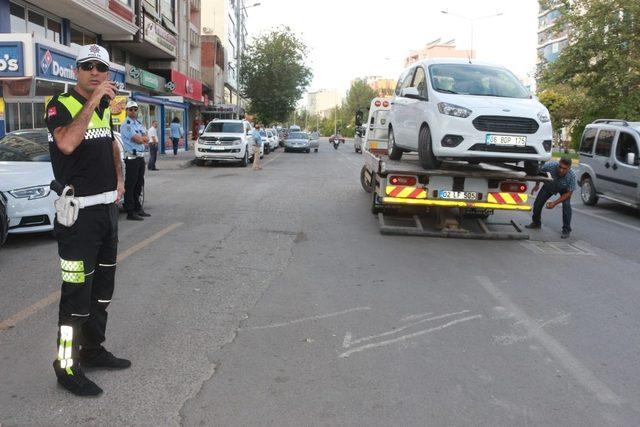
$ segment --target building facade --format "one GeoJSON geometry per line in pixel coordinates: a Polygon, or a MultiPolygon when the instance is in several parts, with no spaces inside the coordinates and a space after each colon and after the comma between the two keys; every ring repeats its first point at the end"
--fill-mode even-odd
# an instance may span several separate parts
{"type": "Polygon", "coordinates": [[[330,90],[320,89],[322,90],[308,93],[307,98],[307,106],[308,110],[311,115],[319,115],[324,118],[330,115],[334,109],[342,104],[343,95],[336,90],[330,90]]]}
{"type": "Polygon", "coordinates": [[[168,138],[169,122],[177,116],[184,125],[186,137],[180,144],[186,148],[190,129],[188,124],[204,105],[200,65],[200,0],[59,0],[0,0],[0,56],[8,58],[14,66],[0,70],[1,97],[0,102],[0,133],[44,126],[44,106],[51,96],[68,90],[75,86],[75,59],[80,46],[93,43],[101,44],[109,51],[111,59],[110,78],[118,84],[120,94],[111,104],[116,129],[124,119],[124,105],[129,98],[137,100],[140,105],[140,118],[147,127],[155,118],[165,130],[160,136],[162,151],[168,138]]]}
{"type": "Polygon", "coordinates": [[[462,58],[475,59],[475,51],[471,50],[458,50],[455,43],[455,38],[446,42],[442,42],[440,38],[429,43],[419,50],[412,50],[405,59],[404,64],[407,67],[414,63],[425,59],[438,58],[462,58]]]}
{"type": "Polygon", "coordinates": [[[557,5],[553,5],[549,8],[544,8],[541,2],[538,18],[538,43],[537,47],[538,59],[537,63],[539,67],[545,64],[556,60],[560,52],[568,44],[568,33],[565,28],[557,29],[556,21],[560,18],[561,13],[557,5]]]}

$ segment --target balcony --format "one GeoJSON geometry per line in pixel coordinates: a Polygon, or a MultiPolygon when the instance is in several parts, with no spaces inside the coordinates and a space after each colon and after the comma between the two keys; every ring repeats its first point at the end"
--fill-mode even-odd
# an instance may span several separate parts
{"type": "Polygon", "coordinates": [[[200,0],[189,0],[190,11],[192,12],[196,12],[200,10],[201,9],[200,4],[201,4],[200,0]]]}
{"type": "Polygon", "coordinates": [[[196,47],[200,46],[201,43],[200,36],[198,29],[191,22],[189,25],[189,40],[190,44],[192,47],[196,47]]]}

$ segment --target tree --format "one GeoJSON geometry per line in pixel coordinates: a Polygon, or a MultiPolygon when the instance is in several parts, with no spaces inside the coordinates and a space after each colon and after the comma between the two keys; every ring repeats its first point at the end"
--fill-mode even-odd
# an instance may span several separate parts
{"type": "MultiPolygon", "coordinates": [[[[585,125],[596,118],[621,118],[629,120],[640,120],[640,2],[636,0],[553,0],[559,7],[561,15],[554,27],[558,33],[569,27],[569,43],[561,52],[556,61],[545,65],[540,74],[539,85],[542,91],[550,90],[560,92],[563,87],[584,98],[580,109],[573,112],[578,125],[573,128],[573,139],[575,145],[585,125]]],[[[550,0],[540,1],[543,7],[551,6],[550,0]]]]}
{"type": "Polygon", "coordinates": [[[541,91],[538,95],[539,101],[546,106],[549,111],[555,135],[554,138],[556,143],[560,142],[562,128],[572,128],[584,113],[587,101],[583,93],[577,89],[572,89],[562,84],[558,84],[541,91]]]}
{"type": "Polygon", "coordinates": [[[240,84],[242,96],[250,99],[249,112],[257,116],[258,120],[266,124],[287,121],[311,80],[312,72],[310,68],[306,66],[307,47],[295,33],[288,27],[281,27],[277,29],[253,39],[242,55],[240,73],[240,84]]]}

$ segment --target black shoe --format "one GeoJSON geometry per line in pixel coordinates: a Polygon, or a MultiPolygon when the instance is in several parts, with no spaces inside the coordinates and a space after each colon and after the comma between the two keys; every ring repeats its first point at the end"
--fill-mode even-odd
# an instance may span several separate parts
{"type": "Polygon", "coordinates": [[[141,217],[150,217],[151,215],[147,213],[143,210],[142,209],[138,211],[137,210],[136,214],[141,217]]]}
{"type": "Polygon", "coordinates": [[[561,237],[562,239],[566,239],[570,237],[570,231],[564,231],[564,229],[561,233],[561,237]]]}
{"type": "Polygon", "coordinates": [[[67,370],[59,367],[59,361],[54,361],[53,365],[57,378],[58,384],[75,395],[80,396],[96,396],[102,393],[103,391],[100,387],[86,377],[79,366],[73,366],[67,370]]]}
{"type": "Polygon", "coordinates": [[[125,369],[130,367],[131,363],[129,360],[115,357],[113,354],[102,347],[98,348],[100,349],[87,351],[80,349],[80,361],[82,366],[89,368],[125,369]]]}
{"type": "Polygon", "coordinates": [[[153,168],[148,170],[154,171],[158,171],[160,169],[156,168],[153,168]]]}
{"type": "Polygon", "coordinates": [[[533,222],[525,226],[525,228],[530,229],[540,229],[542,224],[533,222]]]}
{"type": "Polygon", "coordinates": [[[135,213],[128,213],[126,218],[127,220],[142,221],[143,219],[142,217],[135,213]]]}

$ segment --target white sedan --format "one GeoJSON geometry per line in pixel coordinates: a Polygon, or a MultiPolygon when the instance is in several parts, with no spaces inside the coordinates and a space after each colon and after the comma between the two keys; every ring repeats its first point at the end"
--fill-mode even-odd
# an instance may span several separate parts
{"type": "Polygon", "coordinates": [[[54,179],[50,160],[46,129],[35,129],[33,130],[17,131],[7,134],[0,142],[0,190],[4,195],[7,201],[7,214],[9,218],[9,234],[40,232],[52,231],[55,217],[54,201],[58,196],[49,189],[50,182],[54,179]]]}

